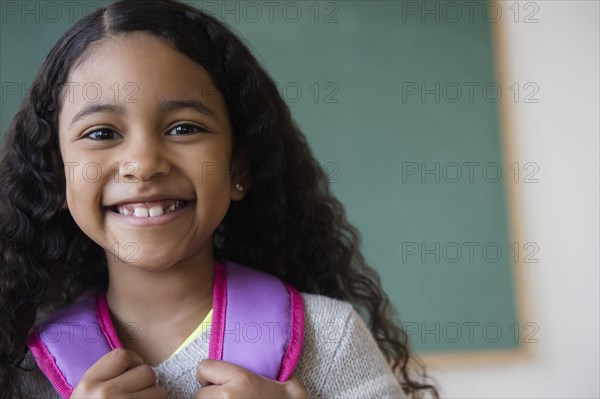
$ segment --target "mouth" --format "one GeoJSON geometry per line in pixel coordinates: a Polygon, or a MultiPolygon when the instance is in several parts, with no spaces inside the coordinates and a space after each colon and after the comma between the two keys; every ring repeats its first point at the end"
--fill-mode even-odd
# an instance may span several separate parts
{"type": "Polygon", "coordinates": [[[171,199],[165,200],[147,202],[123,203],[105,208],[114,213],[126,216],[132,216],[138,218],[151,218],[178,211],[188,206],[193,201],[178,199],[171,199]]]}

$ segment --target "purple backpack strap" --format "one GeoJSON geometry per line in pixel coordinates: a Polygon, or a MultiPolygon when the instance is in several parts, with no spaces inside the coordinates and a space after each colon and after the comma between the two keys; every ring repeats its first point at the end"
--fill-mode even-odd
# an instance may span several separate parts
{"type": "Polygon", "coordinates": [[[301,296],[296,289],[273,276],[240,265],[230,260],[223,263],[216,262],[213,290],[213,311],[209,350],[209,358],[228,361],[246,368],[255,373],[274,380],[285,381],[289,379],[297,364],[302,350],[304,329],[304,310],[301,296]]]}
{"type": "Polygon", "coordinates": [[[28,338],[27,344],[31,351],[41,371],[45,374],[62,398],[69,398],[74,388],[79,382],[86,371],[103,355],[116,348],[122,346],[111,321],[105,294],[101,293],[96,296],[89,294],[83,296],[71,305],[53,313],[42,323],[32,331],[28,338]]]}
{"type": "MultiPolygon", "coordinates": [[[[230,261],[215,262],[215,275],[213,285],[213,318],[210,335],[209,358],[228,361],[246,368],[265,377],[280,381],[289,379],[297,364],[302,350],[304,327],[304,314],[302,299],[297,290],[273,276],[245,267],[230,261]]],[[[27,343],[39,367],[62,397],[68,399],[84,374],[97,360],[110,351],[122,346],[111,320],[105,293],[95,296],[87,294],[68,307],[54,312],[29,335],[27,343]]]]}

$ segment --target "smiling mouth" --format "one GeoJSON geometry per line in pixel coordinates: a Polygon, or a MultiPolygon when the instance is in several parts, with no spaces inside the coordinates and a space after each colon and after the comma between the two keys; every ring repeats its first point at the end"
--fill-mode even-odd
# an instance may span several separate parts
{"type": "Polygon", "coordinates": [[[114,213],[126,216],[132,216],[138,218],[156,217],[182,209],[189,205],[191,201],[179,200],[163,200],[159,201],[142,203],[132,203],[120,204],[106,208],[114,213]]]}

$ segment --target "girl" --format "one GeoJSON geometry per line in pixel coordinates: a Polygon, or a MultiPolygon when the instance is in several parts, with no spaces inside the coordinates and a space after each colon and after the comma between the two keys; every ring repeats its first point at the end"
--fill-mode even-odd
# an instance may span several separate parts
{"type": "Polygon", "coordinates": [[[52,49],[5,138],[1,156],[0,327],[0,393],[9,397],[58,397],[26,348],[27,333],[48,313],[70,304],[86,292],[105,292],[110,314],[123,347],[110,352],[93,364],[75,388],[72,397],[234,397],[365,397],[438,395],[434,387],[424,382],[424,372],[409,354],[406,334],[392,321],[392,309],[376,275],[359,252],[359,233],[347,221],[341,204],[330,194],[326,179],[273,82],[244,45],[219,21],[189,6],[172,0],[123,0],[100,9],[77,22],[52,49]],[[214,265],[227,259],[273,275],[301,290],[305,314],[304,348],[293,378],[284,383],[269,380],[226,361],[209,361],[202,326],[211,319],[214,265]],[[89,86],[101,94],[90,102],[89,86]],[[352,305],[367,317],[368,329],[352,305]]]}

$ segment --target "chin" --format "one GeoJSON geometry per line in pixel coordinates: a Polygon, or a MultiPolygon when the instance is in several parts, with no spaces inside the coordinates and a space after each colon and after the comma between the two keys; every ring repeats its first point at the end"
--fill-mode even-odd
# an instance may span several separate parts
{"type": "MultiPolygon", "coordinates": [[[[194,248],[190,249],[185,245],[157,245],[156,242],[142,242],[138,243],[130,242],[128,244],[120,247],[118,253],[116,253],[116,245],[105,250],[107,257],[112,257],[109,261],[114,267],[119,268],[125,267],[139,270],[160,272],[168,270],[183,262],[188,261],[187,263],[201,250],[194,248]]],[[[196,262],[201,261],[196,256],[196,262]]]]}
{"type": "Polygon", "coordinates": [[[153,271],[163,271],[168,269],[173,266],[176,262],[172,256],[167,255],[168,251],[145,251],[141,249],[137,251],[130,251],[129,254],[125,255],[123,253],[119,254],[120,258],[115,264],[115,266],[123,265],[129,267],[138,268],[142,270],[153,271]]]}

